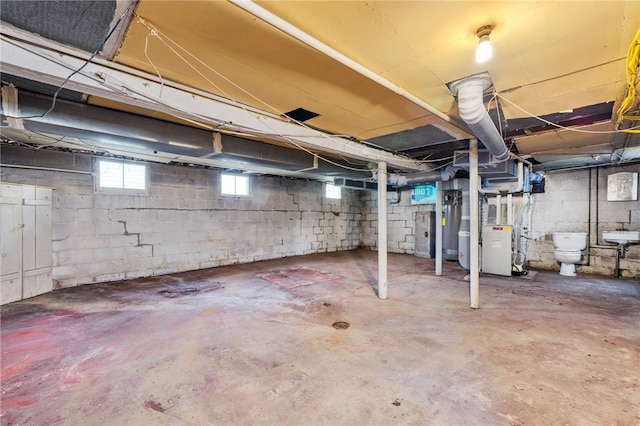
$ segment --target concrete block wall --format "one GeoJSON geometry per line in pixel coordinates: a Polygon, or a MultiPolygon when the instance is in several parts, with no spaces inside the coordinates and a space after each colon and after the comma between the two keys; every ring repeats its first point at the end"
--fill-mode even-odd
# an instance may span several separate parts
{"type": "MultiPolygon", "coordinates": [[[[559,264],[555,259],[552,238],[553,232],[589,232],[589,247],[581,265],[576,268],[579,273],[606,275],[613,275],[615,266],[615,246],[603,241],[601,232],[620,228],[623,221],[626,229],[640,230],[640,201],[629,201],[619,202],[607,201],[607,176],[619,172],[640,172],[639,164],[595,169],[547,173],[544,194],[533,194],[533,216],[530,239],[528,243],[527,256],[529,267],[542,269],[559,270],[559,264]]],[[[630,246],[624,259],[620,261],[621,277],[640,277],[640,246],[630,246]]]]}
{"type": "MultiPolygon", "coordinates": [[[[434,211],[434,205],[411,205],[411,189],[401,191],[399,204],[396,193],[387,193],[387,231],[388,235],[387,250],[393,253],[413,254],[415,250],[415,213],[421,211],[434,211]]],[[[378,225],[377,208],[377,193],[370,191],[362,191],[361,199],[363,208],[361,226],[362,233],[361,240],[361,246],[366,248],[377,249],[377,229],[378,225]]]]}
{"type": "Polygon", "coordinates": [[[53,207],[53,276],[55,287],[60,288],[89,283],[126,279],[311,253],[356,249],[360,243],[360,193],[343,189],[342,200],[329,200],[324,197],[324,185],[320,182],[274,177],[250,176],[250,198],[219,196],[219,171],[210,169],[150,163],[150,193],[146,195],[95,192],[92,174],[94,158],[88,155],[22,148],[2,145],[2,164],[19,164],[28,166],[75,170],[83,173],[3,167],[0,173],[1,181],[55,187],[53,207]]]}

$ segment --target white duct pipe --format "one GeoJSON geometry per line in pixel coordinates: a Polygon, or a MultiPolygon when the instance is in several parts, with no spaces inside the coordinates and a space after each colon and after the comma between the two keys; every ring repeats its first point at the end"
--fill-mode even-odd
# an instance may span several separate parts
{"type": "Polygon", "coordinates": [[[469,136],[469,133],[462,123],[459,123],[433,106],[425,102],[401,87],[389,81],[367,68],[315,38],[281,18],[260,6],[250,0],[230,0],[228,1],[268,23],[278,29],[337,61],[364,76],[401,96],[434,115],[452,126],[447,126],[447,130],[453,130],[451,127],[458,131],[454,136],[462,139],[469,136]]]}
{"type": "Polygon", "coordinates": [[[474,309],[479,308],[479,204],[479,198],[478,151],[477,139],[473,138],[470,141],[470,150],[469,154],[470,166],[469,176],[470,186],[470,213],[471,218],[470,223],[470,307],[474,309]]]}
{"type": "Polygon", "coordinates": [[[513,208],[513,197],[511,193],[510,192],[507,196],[507,225],[514,225],[513,208]]]}
{"type": "Polygon", "coordinates": [[[510,159],[510,153],[498,130],[489,116],[484,106],[483,97],[484,90],[490,87],[492,84],[488,74],[483,74],[465,78],[452,83],[448,86],[457,98],[459,112],[461,117],[473,132],[475,136],[479,139],[497,161],[502,162],[510,159]]]}
{"type": "Polygon", "coordinates": [[[386,199],[387,191],[387,166],[385,162],[380,162],[378,165],[378,190],[377,194],[378,198],[378,297],[381,299],[387,299],[387,210],[387,203],[386,199]]]}
{"type": "Polygon", "coordinates": [[[496,220],[495,224],[497,225],[501,225],[502,209],[502,197],[499,193],[495,198],[496,208],[496,220]]]}

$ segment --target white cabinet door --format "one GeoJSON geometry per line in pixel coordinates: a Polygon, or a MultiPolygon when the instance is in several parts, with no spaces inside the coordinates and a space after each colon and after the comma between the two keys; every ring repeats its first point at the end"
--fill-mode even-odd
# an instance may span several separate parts
{"type": "Polygon", "coordinates": [[[22,232],[23,228],[22,217],[22,189],[20,185],[14,185],[2,184],[0,187],[0,303],[3,304],[22,299],[22,232]]]}
{"type": "Polygon", "coordinates": [[[22,277],[21,273],[16,273],[12,274],[5,274],[1,275],[0,280],[0,304],[4,304],[14,302],[22,299],[22,277]]]}
{"type": "Polygon", "coordinates": [[[51,277],[52,261],[51,203],[52,193],[51,188],[35,187],[25,188],[24,196],[23,217],[24,226],[23,231],[23,298],[28,298],[52,291],[52,281],[51,277]]]}
{"type": "Polygon", "coordinates": [[[0,189],[0,304],[4,304],[41,294],[52,290],[51,270],[52,266],[52,234],[51,230],[52,198],[52,189],[27,185],[9,184],[1,184],[0,189]]]}

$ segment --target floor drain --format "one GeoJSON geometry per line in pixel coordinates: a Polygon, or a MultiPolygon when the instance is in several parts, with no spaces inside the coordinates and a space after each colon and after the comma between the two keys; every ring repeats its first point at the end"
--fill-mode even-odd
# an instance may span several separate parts
{"type": "Polygon", "coordinates": [[[332,324],[332,327],[338,330],[343,330],[349,328],[350,324],[348,322],[342,321],[337,321],[332,324]]]}

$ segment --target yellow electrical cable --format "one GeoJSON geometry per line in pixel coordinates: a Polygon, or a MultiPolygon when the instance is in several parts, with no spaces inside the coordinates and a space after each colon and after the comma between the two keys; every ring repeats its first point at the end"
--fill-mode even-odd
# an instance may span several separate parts
{"type": "MultiPolygon", "coordinates": [[[[629,116],[625,114],[632,108],[636,93],[635,86],[638,79],[638,68],[640,60],[640,27],[630,45],[627,56],[626,67],[625,67],[627,87],[627,93],[620,106],[617,111],[616,129],[618,129],[623,120],[632,120],[634,121],[640,119],[636,116],[629,116]]],[[[629,133],[640,133],[640,130],[634,129],[622,129],[622,131],[629,133]]]]}

